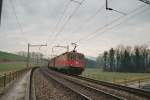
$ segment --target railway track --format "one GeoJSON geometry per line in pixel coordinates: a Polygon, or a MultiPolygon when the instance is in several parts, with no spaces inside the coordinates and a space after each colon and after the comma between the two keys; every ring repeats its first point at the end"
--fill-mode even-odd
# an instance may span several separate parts
{"type": "Polygon", "coordinates": [[[89,84],[83,84],[83,83],[79,81],[75,81],[74,79],[66,77],[66,75],[63,75],[59,73],[52,71],[50,71],[46,69],[42,69],[41,71],[45,77],[52,78],[56,81],[65,86],[66,87],[67,87],[81,96],[85,98],[85,100],[124,100],[123,98],[109,93],[96,88],[88,85],[89,84]]]}
{"type": "Polygon", "coordinates": [[[46,74],[42,72],[38,69],[34,72],[32,80],[33,82],[32,86],[33,86],[34,83],[34,87],[32,87],[32,89],[30,96],[31,94],[31,96],[29,100],[90,100],[89,98],[81,94],[78,94],[78,92],[71,89],[66,86],[60,82],[55,80],[52,78],[51,78],[46,74]]]}
{"type": "Polygon", "coordinates": [[[120,91],[121,89],[121,91],[125,91],[129,93],[130,93],[144,97],[148,98],[149,100],[150,98],[150,92],[142,89],[138,89],[129,87],[116,84],[103,81],[100,81],[85,77],[81,76],[73,76],[76,78],[89,82],[94,83],[100,85],[106,86],[120,91]]]}
{"type": "Polygon", "coordinates": [[[112,100],[110,99],[117,100],[149,100],[150,98],[149,93],[150,95],[150,92],[139,89],[136,89],[128,87],[115,84],[102,81],[98,81],[93,79],[85,78],[87,77],[77,76],[70,76],[62,74],[52,71],[51,71],[48,69],[44,69],[43,72],[47,74],[48,74],[49,77],[52,77],[53,75],[58,78],[55,78],[55,80],[59,80],[61,82],[65,82],[63,83],[68,85],[66,86],[73,85],[73,86],[72,89],[77,89],[74,85],[79,86],[81,87],[79,88],[81,88],[85,87],[84,88],[83,90],[87,90],[91,92],[83,91],[77,91],[85,95],[87,96],[85,97],[89,97],[92,100],[99,100],[98,98],[102,97],[102,100],[105,98],[107,100],[112,100]],[[83,93],[88,93],[86,94],[83,93]],[[94,93],[96,94],[93,94],[94,93]],[[89,94],[91,95],[88,95],[89,94]]]}
{"type": "MultiPolygon", "coordinates": [[[[59,84],[60,84],[66,88],[73,92],[79,96],[81,100],[91,100],[91,99],[87,97],[87,96],[83,94],[78,91],[77,91],[73,88],[69,87],[60,81],[56,79],[53,77],[51,77],[46,73],[42,71],[41,71],[45,78],[47,78],[48,81],[50,77],[51,79],[59,84]]],[[[78,97],[78,99],[79,99],[79,98],[78,97]]]]}

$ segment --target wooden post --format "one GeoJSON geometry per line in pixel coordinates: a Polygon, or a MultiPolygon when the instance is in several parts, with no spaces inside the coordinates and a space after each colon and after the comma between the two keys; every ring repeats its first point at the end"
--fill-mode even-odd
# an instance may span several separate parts
{"type": "Polygon", "coordinates": [[[115,76],[113,79],[113,83],[115,83],[115,76]]]}
{"type": "Polygon", "coordinates": [[[14,81],[15,78],[15,73],[13,71],[12,75],[14,81]]]}
{"type": "Polygon", "coordinates": [[[3,81],[4,79],[3,83],[5,84],[3,84],[5,88],[6,84],[6,72],[4,75],[4,78],[3,81]]]}
{"type": "Polygon", "coordinates": [[[11,81],[11,72],[9,72],[9,84],[11,81]]]}
{"type": "Polygon", "coordinates": [[[124,82],[125,86],[127,86],[127,79],[125,77],[124,82]]]}
{"type": "Polygon", "coordinates": [[[29,52],[31,51],[29,51],[30,45],[28,42],[28,48],[27,61],[27,69],[29,66],[29,62],[30,56],[29,52]]]}
{"type": "Polygon", "coordinates": [[[138,84],[139,82],[139,88],[141,88],[141,83],[140,85],[141,81],[139,79],[138,84]]]}

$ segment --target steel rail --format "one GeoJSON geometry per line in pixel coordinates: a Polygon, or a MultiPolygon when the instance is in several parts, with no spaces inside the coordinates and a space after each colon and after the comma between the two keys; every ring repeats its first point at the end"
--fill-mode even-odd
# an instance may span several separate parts
{"type": "Polygon", "coordinates": [[[60,84],[66,88],[70,90],[78,95],[82,97],[83,100],[93,100],[82,93],[78,91],[73,88],[69,87],[61,82],[62,81],[59,81],[53,77],[52,77],[46,73],[42,70],[39,71],[48,79],[49,77],[53,80],[59,84],[60,84]]]}
{"type": "Polygon", "coordinates": [[[124,98],[106,92],[104,91],[96,88],[73,80],[64,76],[62,74],[53,71],[52,72],[51,71],[45,70],[49,73],[51,72],[51,74],[55,75],[56,76],[60,78],[66,79],[65,80],[70,81],[72,83],[76,84],[76,85],[79,85],[81,86],[88,89],[91,89],[92,91],[95,91],[95,93],[97,93],[97,94],[102,94],[107,96],[116,100],[124,100],[124,98]],[[53,72],[53,73],[52,72],[53,72]]]}
{"type": "Polygon", "coordinates": [[[85,77],[81,76],[73,76],[73,77],[86,81],[100,85],[101,85],[115,89],[124,91],[135,94],[136,95],[148,98],[150,98],[150,92],[142,89],[138,89],[129,87],[116,84],[108,82],[102,81],[97,80],[85,77]]]}

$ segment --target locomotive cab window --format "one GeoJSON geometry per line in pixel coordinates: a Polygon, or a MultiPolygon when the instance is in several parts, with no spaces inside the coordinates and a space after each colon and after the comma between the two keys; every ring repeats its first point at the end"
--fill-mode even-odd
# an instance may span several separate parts
{"type": "Polygon", "coordinates": [[[74,53],[69,53],[68,56],[70,60],[72,60],[76,59],[76,54],[74,53]]]}

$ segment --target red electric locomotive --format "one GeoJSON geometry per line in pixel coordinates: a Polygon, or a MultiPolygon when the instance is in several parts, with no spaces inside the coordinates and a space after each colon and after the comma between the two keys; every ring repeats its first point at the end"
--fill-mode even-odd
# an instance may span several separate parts
{"type": "Polygon", "coordinates": [[[80,75],[85,68],[85,60],[84,55],[75,51],[70,51],[72,52],[67,52],[60,55],[50,60],[48,64],[48,68],[54,69],[61,72],[69,74],[78,75],[80,75]]]}

